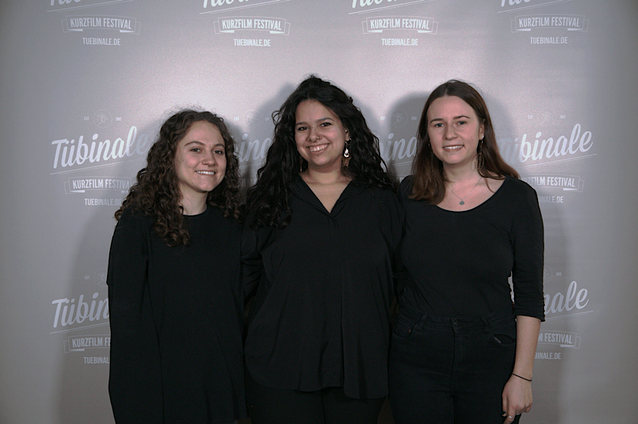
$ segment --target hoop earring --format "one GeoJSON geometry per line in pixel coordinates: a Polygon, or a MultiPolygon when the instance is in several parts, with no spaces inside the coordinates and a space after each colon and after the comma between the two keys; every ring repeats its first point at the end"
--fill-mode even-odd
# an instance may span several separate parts
{"type": "Polygon", "coordinates": [[[435,157],[430,143],[429,142],[426,146],[430,148],[430,172],[433,173],[434,173],[434,165],[435,157]]]}
{"type": "Polygon", "coordinates": [[[345,143],[345,149],[343,155],[342,162],[342,166],[344,167],[348,167],[350,161],[351,155],[348,147],[349,145],[347,141],[345,143]]]}
{"type": "Polygon", "coordinates": [[[479,140],[479,151],[477,154],[477,170],[479,170],[483,169],[484,165],[484,156],[481,150],[480,150],[482,145],[484,144],[484,139],[480,139],[482,140],[479,140]]]}

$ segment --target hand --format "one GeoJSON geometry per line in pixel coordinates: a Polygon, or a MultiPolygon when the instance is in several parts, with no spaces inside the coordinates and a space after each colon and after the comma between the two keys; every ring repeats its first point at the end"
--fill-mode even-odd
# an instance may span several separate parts
{"type": "Polygon", "coordinates": [[[533,400],[531,382],[522,379],[514,376],[511,376],[504,389],[502,396],[502,408],[504,412],[504,424],[508,424],[512,423],[516,415],[529,412],[532,406],[533,400]]]}

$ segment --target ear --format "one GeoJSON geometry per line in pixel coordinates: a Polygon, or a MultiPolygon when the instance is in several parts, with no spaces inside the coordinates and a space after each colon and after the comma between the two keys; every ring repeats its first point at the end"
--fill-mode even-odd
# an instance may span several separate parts
{"type": "Polygon", "coordinates": [[[483,139],[484,137],[484,123],[483,121],[480,125],[479,130],[479,140],[483,139]]]}
{"type": "Polygon", "coordinates": [[[350,141],[350,134],[348,129],[345,129],[346,138],[345,140],[346,142],[350,141]]]}

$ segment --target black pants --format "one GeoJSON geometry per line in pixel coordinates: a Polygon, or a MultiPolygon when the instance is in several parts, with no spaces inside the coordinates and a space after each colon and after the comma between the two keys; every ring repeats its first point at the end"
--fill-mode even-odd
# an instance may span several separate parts
{"type": "Polygon", "coordinates": [[[247,375],[247,386],[248,412],[251,418],[252,424],[377,424],[378,416],[385,398],[375,399],[358,399],[348,398],[341,387],[328,388],[313,392],[302,392],[297,390],[272,388],[259,384],[247,375]]]}
{"type": "Polygon", "coordinates": [[[393,335],[390,359],[390,402],[396,424],[499,424],[503,423],[502,410],[502,391],[512,372],[515,358],[516,338],[516,324],[511,310],[495,313],[481,317],[440,317],[428,315],[402,304],[393,335]]]}

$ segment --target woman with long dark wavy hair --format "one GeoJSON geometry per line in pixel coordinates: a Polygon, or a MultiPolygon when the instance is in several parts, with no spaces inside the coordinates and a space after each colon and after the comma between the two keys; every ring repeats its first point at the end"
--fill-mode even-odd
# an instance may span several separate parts
{"type": "Polygon", "coordinates": [[[530,410],[532,403],[531,384],[535,351],[541,322],[544,318],[543,278],[543,224],[536,193],[530,186],[520,180],[518,173],[501,158],[489,112],[481,95],[468,83],[452,80],[437,87],[426,101],[418,128],[418,150],[413,167],[413,175],[403,180],[399,191],[406,215],[401,257],[410,277],[401,297],[399,314],[393,335],[390,359],[390,402],[396,424],[511,423],[522,413],[530,410]],[[513,283],[513,301],[508,279],[511,275],[513,283]]]}
{"type": "Polygon", "coordinates": [[[243,297],[241,286],[240,253],[241,227],[237,220],[240,214],[238,161],[234,153],[234,141],[222,118],[206,111],[182,110],[169,118],[162,126],[157,140],[149,150],[146,167],[138,172],[137,180],[115,216],[118,221],[113,237],[109,257],[108,278],[111,337],[109,392],[116,423],[232,423],[245,415],[242,339],[243,297]]]}
{"type": "Polygon", "coordinates": [[[370,130],[361,112],[341,89],[312,75],[300,84],[273,116],[275,127],[273,140],[264,165],[258,172],[258,181],[247,193],[248,217],[244,232],[243,248],[247,293],[256,292],[249,315],[245,351],[249,413],[254,424],[375,423],[387,390],[387,361],[390,331],[389,310],[393,294],[393,257],[400,240],[402,216],[392,181],[386,173],[378,149],[378,140],[370,130]]]}

